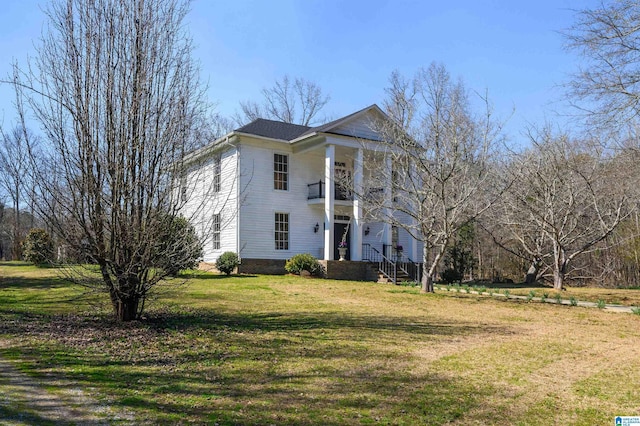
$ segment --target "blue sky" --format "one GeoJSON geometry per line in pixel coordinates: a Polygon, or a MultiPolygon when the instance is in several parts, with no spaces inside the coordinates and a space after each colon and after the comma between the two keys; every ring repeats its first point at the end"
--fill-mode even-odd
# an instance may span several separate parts
{"type": "MultiPolygon", "coordinates": [[[[508,120],[507,131],[514,141],[527,123],[540,123],[546,119],[564,121],[554,115],[555,111],[568,112],[559,101],[562,91],[559,86],[578,65],[578,58],[563,50],[563,40],[559,32],[573,24],[574,10],[599,4],[597,0],[541,0],[537,1],[493,0],[460,1],[312,0],[219,1],[195,0],[187,24],[196,46],[194,56],[201,64],[202,77],[209,83],[209,95],[222,115],[231,115],[242,100],[260,100],[260,90],[284,75],[303,77],[319,84],[332,97],[324,112],[335,119],[374,103],[381,104],[389,76],[395,68],[407,77],[434,61],[443,63],[453,76],[462,78],[469,88],[482,92],[487,89],[496,113],[508,120]]],[[[44,25],[43,0],[0,0],[0,76],[10,74],[13,59],[24,64],[44,25]]],[[[10,89],[0,86],[0,122],[6,126],[13,118],[10,89]]]]}

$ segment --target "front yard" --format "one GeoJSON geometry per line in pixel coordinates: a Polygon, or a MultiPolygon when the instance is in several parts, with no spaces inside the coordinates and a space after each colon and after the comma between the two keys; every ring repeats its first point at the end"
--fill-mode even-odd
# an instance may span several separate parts
{"type": "MultiPolygon", "coordinates": [[[[204,274],[186,284],[166,288],[151,302],[144,321],[121,324],[112,322],[105,298],[82,295],[82,290],[55,278],[55,271],[0,262],[0,356],[45,384],[51,376],[63,377],[108,408],[102,415],[110,424],[319,424],[328,425],[351,424],[612,424],[616,415],[640,415],[640,358],[637,353],[640,340],[640,316],[575,307],[513,301],[453,292],[423,295],[415,288],[370,283],[269,276],[224,277],[204,274]]],[[[626,290],[629,300],[636,300],[638,290],[626,290]]],[[[0,398],[0,418],[9,411],[0,398]]],[[[52,393],[65,390],[51,387],[52,393]]]]}

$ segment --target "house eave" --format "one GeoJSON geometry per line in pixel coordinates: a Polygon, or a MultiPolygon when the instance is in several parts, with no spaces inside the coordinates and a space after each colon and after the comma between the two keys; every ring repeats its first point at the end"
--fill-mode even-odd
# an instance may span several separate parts
{"type": "Polygon", "coordinates": [[[217,151],[226,146],[230,146],[235,144],[238,140],[236,132],[231,132],[226,135],[221,137],[210,143],[184,156],[182,161],[184,166],[192,164],[196,162],[200,159],[209,155],[217,151]]]}

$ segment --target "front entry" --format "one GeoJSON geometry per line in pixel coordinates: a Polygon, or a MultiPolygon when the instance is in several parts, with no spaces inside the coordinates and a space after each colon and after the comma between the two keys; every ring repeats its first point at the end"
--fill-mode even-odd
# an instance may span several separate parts
{"type": "Polygon", "coordinates": [[[342,240],[342,239],[346,231],[346,236],[345,240],[348,248],[345,258],[346,260],[350,260],[350,227],[348,231],[347,231],[348,223],[334,223],[334,240],[335,244],[334,253],[334,259],[337,260],[339,259],[338,245],[342,240]]]}

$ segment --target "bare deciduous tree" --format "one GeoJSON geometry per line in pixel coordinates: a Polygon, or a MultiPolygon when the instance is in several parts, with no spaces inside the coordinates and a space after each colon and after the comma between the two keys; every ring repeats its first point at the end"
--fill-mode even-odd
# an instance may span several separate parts
{"type": "Polygon", "coordinates": [[[384,202],[368,207],[379,219],[405,229],[410,235],[424,244],[422,291],[432,291],[438,267],[452,239],[465,226],[473,221],[493,203],[505,184],[496,181],[492,163],[500,137],[500,127],[493,121],[488,103],[484,115],[476,116],[472,113],[467,90],[462,82],[454,82],[443,65],[433,64],[428,69],[421,69],[410,83],[395,73],[391,77],[391,86],[387,91],[389,98],[385,104],[392,121],[379,123],[378,129],[384,139],[381,144],[387,167],[379,163],[371,178],[366,181],[366,187],[390,188],[393,196],[386,196],[384,202]]]}
{"type": "Polygon", "coordinates": [[[622,154],[611,156],[598,144],[573,141],[566,134],[555,135],[548,127],[540,131],[530,131],[531,148],[514,158],[509,170],[516,181],[497,208],[495,217],[504,237],[500,244],[530,260],[531,267],[528,273],[537,277],[549,269],[555,289],[562,289],[566,278],[570,276],[576,258],[597,248],[603,248],[599,244],[607,239],[621,222],[634,210],[628,201],[626,186],[633,186],[632,181],[625,172],[629,166],[628,159],[622,154]]]}
{"type": "MultiPolygon", "coordinates": [[[[38,210],[49,226],[70,249],[83,254],[89,262],[97,264],[100,277],[84,283],[100,286],[108,292],[116,317],[124,321],[139,318],[150,290],[171,272],[162,266],[167,263],[167,256],[178,256],[186,251],[167,247],[168,242],[179,240],[170,238],[181,202],[174,185],[175,179],[182,171],[181,160],[187,152],[212,134],[206,125],[207,109],[195,64],[191,58],[191,42],[184,28],[184,18],[188,11],[187,3],[179,0],[62,0],[53,2],[47,7],[48,26],[38,48],[35,63],[25,70],[16,69],[14,83],[19,99],[36,119],[43,131],[46,156],[41,165],[33,170],[37,185],[38,210]]],[[[180,264],[184,259],[172,258],[170,262],[180,264]]]]}
{"type": "Polygon", "coordinates": [[[308,126],[314,124],[318,114],[328,102],[330,97],[322,93],[322,89],[315,83],[299,77],[292,80],[286,75],[280,80],[276,81],[273,87],[262,89],[263,100],[261,104],[253,101],[241,102],[241,111],[235,114],[234,119],[239,127],[258,118],[277,120],[283,122],[308,126]]]}
{"type": "Polygon", "coordinates": [[[24,194],[30,186],[28,183],[29,155],[26,142],[27,134],[27,130],[22,127],[15,127],[10,132],[6,132],[0,129],[0,136],[1,140],[0,149],[0,184],[10,199],[13,212],[12,217],[12,259],[21,259],[21,245],[26,231],[23,226],[21,218],[21,212],[27,199],[24,194]]]}
{"type": "Polygon", "coordinates": [[[640,112],[640,71],[637,66],[640,61],[640,3],[636,0],[606,1],[596,8],[578,11],[576,22],[565,34],[569,48],[579,53],[586,61],[569,83],[569,100],[576,105],[598,124],[616,127],[631,120],[636,120],[640,112]]]}

